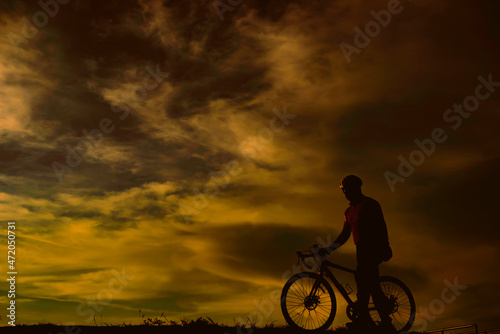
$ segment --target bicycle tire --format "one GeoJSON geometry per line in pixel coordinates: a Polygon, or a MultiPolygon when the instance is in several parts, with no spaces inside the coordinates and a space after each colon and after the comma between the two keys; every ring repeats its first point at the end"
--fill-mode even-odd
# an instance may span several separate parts
{"type": "MultiPolygon", "coordinates": [[[[394,305],[392,305],[392,310],[390,314],[394,328],[399,332],[407,332],[412,326],[415,318],[416,310],[415,300],[409,288],[400,280],[391,276],[380,276],[380,283],[385,296],[392,299],[394,305]]],[[[379,324],[381,319],[374,307],[370,307],[370,315],[374,324],[379,324]]],[[[374,306],[372,297],[370,297],[370,305],[374,306]]]]}
{"type": "Polygon", "coordinates": [[[281,296],[281,307],[283,315],[287,323],[294,329],[310,333],[315,333],[325,331],[332,323],[335,317],[337,308],[335,295],[331,286],[323,277],[316,273],[312,272],[304,272],[293,275],[284,285],[281,296]],[[315,281],[319,281],[321,290],[323,295],[318,297],[318,301],[314,295],[312,298],[308,295],[315,281]],[[313,315],[317,315],[316,323],[312,317],[311,323],[311,327],[308,326],[308,320],[312,310],[316,312],[313,315]],[[321,304],[328,308],[328,302],[330,307],[326,312],[323,308],[321,312],[315,309],[321,304]],[[301,321],[301,313],[304,314],[307,310],[308,316],[305,322],[301,321]],[[316,305],[314,306],[315,301],[317,301],[316,305]]]}

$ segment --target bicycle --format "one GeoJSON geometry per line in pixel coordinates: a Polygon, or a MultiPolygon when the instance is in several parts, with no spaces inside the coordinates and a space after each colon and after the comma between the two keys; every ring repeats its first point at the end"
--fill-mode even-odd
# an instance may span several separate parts
{"type": "MultiPolygon", "coordinates": [[[[332,287],[324,277],[328,277],[344,298],[348,304],[346,311],[349,319],[354,322],[359,315],[357,301],[353,301],[349,296],[352,290],[347,283],[345,287],[335,278],[329,267],[355,274],[355,270],[347,268],[329,261],[325,258],[320,260],[319,272],[307,271],[295,274],[284,285],[281,296],[281,308],[285,319],[292,328],[308,332],[320,332],[329,328],[335,317],[337,308],[335,295],[332,287]]],[[[391,318],[393,327],[399,332],[409,331],[415,318],[416,309],[414,299],[408,287],[398,279],[390,276],[380,276],[380,283],[387,300],[386,306],[391,318]]],[[[314,251],[297,252],[298,257],[297,264],[301,261],[306,268],[313,269],[303,260],[313,256],[313,262],[317,264],[316,254],[319,249],[317,245],[314,245],[314,251]]],[[[375,328],[382,322],[371,296],[370,296],[369,311],[371,319],[370,326],[375,328]]]]}

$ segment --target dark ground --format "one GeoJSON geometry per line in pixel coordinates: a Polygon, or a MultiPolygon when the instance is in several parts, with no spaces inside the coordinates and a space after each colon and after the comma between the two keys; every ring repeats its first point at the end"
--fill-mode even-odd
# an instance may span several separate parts
{"type": "MultiPolygon", "coordinates": [[[[288,326],[275,326],[273,323],[261,328],[257,327],[251,327],[247,325],[237,326],[228,326],[224,324],[217,323],[208,317],[205,318],[201,317],[195,320],[189,320],[183,319],[179,321],[181,322],[168,320],[164,317],[156,318],[145,317],[142,325],[121,324],[123,325],[110,325],[106,324],[99,326],[69,326],[50,324],[26,325],[21,325],[0,327],[0,333],[58,334],[103,334],[107,333],[134,334],[144,333],[149,334],[163,333],[170,334],[189,334],[193,333],[202,334],[301,334],[308,332],[303,331],[299,332],[288,326]]],[[[337,326],[335,329],[321,332],[327,334],[395,334],[393,333],[385,333],[379,330],[367,331],[361,332],[349,329],[345,326],[337,326]]],[[[420,334],[415,332],[411,332],[408,334],[420,334]]]]}
{"type": "MultiPolygon", "coordinates": [[[[137,334],[141,333],[152,334],[160,333],[173,334],[189,334],[193,333],[202,334],[288,334],[299,333],[288,327],[245,328],[230,326],[211,325],[205,326],[184,326],[180,325],[164,326],[148,326],[144,325],[128,326],[79,326],[69,327],[53,325],[33,325],[29,326],[23,325],[18,325],[14,327],[0,327],[0,333],[18,333],[41,334],[88,334],[86,333],[99,334],[115,333],[124,334],[137,334]]],[[[372,334],[366,332],[362,333],[356,333],[352,331],[348,331],[345,327],[340,327],[334,330],[329,330],[322,333],[331,334],[372,334]]],[[[375,332],[373,334],[383,334],[385,333],[375,332]]]]}

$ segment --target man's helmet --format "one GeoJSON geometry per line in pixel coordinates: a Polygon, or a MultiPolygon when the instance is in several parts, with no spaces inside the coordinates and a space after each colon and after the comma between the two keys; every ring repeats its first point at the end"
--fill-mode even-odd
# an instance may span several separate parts
{"type": "Polygon", "coordinates": [[[346,189],[360,189],[362,185],[362,180],[358,177],[354,175],[348,175],[341,180],[340,187],[343,191],[346,189]]]}

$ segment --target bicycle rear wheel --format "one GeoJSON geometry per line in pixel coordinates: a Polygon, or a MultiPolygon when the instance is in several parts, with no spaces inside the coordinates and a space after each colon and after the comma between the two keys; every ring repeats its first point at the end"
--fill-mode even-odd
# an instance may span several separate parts
{"type": "MultiPolygon", "coordinates": [[[[415,302],[410,290],[405,284],[398,279],[390,276],[382,276],[380,279],[381,288],[388,301],[387,308],[391,318],[393,327],[399,332],[408,331],[413,324],[415,318],[416,310],[415,302]]],[[[371,318],[375,324],[380,325],[381,323],[381,317],[376,309],[372,299],[370,296],[369,310],[371,318]]]]}
{"type": "Polygon", "coordinates": [[[283,288],[281,296],[281,307],[283,315],[288,324],[293,328],[310,332],[318,332],[326,330],[333,322],[336,312],[336,299],[332,288],[324,278],[317,273],[309,272],[302,272],[293,276],[288,280],[283,288]],[[311,294],[314,288],[315,293],[311,294]]]}

